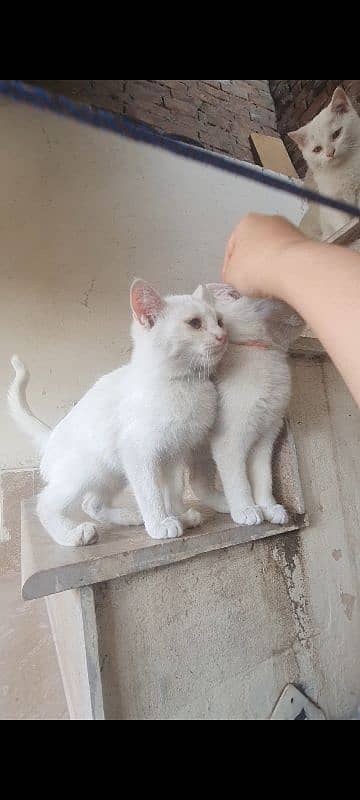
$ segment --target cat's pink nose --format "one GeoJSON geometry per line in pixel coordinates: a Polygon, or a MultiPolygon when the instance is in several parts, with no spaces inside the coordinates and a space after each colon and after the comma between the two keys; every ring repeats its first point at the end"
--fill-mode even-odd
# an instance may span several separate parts
{"type": "Polygon", "coordinates": [[[218,344],[225,344],[228,338],[227,334],[223,333],[225,334],[223,334],[216,336],[216,340],[220,343],[218,344]]]}
{"type": "Polygon", "coordinates": [[[334,158],[336,151],[335,147],[334,149],[328,151],[327,153],[327,157],[330,159],[334,158]]]}

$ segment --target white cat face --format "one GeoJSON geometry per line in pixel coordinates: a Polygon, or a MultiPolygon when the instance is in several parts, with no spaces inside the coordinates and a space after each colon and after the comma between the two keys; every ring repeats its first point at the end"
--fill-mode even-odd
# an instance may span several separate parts
{"type": "Polygon", "coordinates": [[[347,158],[353,154],[355,148],[360,149],[360,120],[356,111],[343,89],[339,87],[335,92],[330,105],[319,114],[312,122],[295,132],[288,134],[296,142],[312,172],[336,167],[347,158]]]}
{"type": "Polygon", "coordinates": [[[136,280],[131,289],[131,307],[134,319],[133,336],[136,342],[144,341],[145,337],[155,352],[160,353],[173,367],[178,368],[180,373],[184,371],[210,375],[225,354],[228,343],[228,338],[221,315],[217,313],[212,296],[205,288],[200,286],[193,295],[162,297],[145,281],[136,280]]]}
{"type": "Polygon", "coordinates": [[[232,286],[224,284],[209,284],[207,288],[212,294],[215,300],[216,309],[222,316],[229,335],[229,342],[239,343],[251,340],[272,342],[286,349],[300,336],[304,327],[303,320],[285,303],[272,299],[258,299],[241,296],[232,286]]]}

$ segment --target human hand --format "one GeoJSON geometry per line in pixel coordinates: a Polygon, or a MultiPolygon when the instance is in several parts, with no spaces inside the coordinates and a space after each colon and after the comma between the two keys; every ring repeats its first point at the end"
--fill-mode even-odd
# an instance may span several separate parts
{"type": "Polygon", "coordinates": [[[222,274],[223,281],[234,286],[242,294],[259,296],[268,295],[281,296],[281,271],[286,265],[286,259],[282,259],[289,247],[306,241],[304,234],[284,218],[277,216],[270,216],[258,214],[250,214],[243,218],[232,235],[228,244],[222,274]]]}

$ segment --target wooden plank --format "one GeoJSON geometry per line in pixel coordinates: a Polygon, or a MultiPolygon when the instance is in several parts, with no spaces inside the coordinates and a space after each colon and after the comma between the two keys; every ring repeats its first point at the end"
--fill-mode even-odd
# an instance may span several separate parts
{"type": "Polygon", "coordinates": [[[260,166],[271,171],[285,175],[289,177],[298,179],[298,175],[291,161],[284,144],[281,139],[261,134],[253,133],[250,137],[250,142],[255,156],[260,166]]]}

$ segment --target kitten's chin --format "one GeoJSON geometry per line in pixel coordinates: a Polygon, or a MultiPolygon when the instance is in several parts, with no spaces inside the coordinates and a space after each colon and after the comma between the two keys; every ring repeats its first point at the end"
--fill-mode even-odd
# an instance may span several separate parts
{"type": "Polygon", "coordinates": [[[196,375],[202,377],[212,377],[223,358],[227,350],[227,345],[222,347],[215,347],[206,351],[205,353],[200,355],[196,358],[193,358],[190,364],[190,370],[196,375]]]}
{"type": "Polygon", "coordinates": [[[219,355],[215,356],[208,357],[201,361],[198,366],[195,370],[195,372],[203,376],[210,377],[214,374],[222,358],[223,353],[220,357],[219,355]]]}
{"type": "Polygon", "coordinates": [[[346,161],[347,160],[348,154],[344,154],[342,155],[338,155],[334,158],[325,163],[324,168],[330,171],[342,166],[346,161]]]}
{"type": "Polygon", "coordinates": [[[214,372],[221,362],[228,348],[226,347],[221,350],[213,354],[210,360],[212,372],[214,372]]]}

